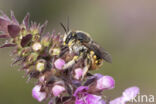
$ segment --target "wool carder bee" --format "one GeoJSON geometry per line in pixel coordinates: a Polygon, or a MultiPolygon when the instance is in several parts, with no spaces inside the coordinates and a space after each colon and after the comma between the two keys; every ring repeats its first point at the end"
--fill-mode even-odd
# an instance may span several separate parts
{"type": "Polygon", "coordinates": [[[100,67],[104,61],[111,63],[112,61],[111,55],[99,45],[94,41],[93,40],[89,34],[85,32],[76,30],[76,31],[71,30],[67,29],[64,26],[64,28],[66,32],[63,39],[64,45],[65,46],[69,48],[69,52],[71,53],[75,53],[76,54],[71,61],[68,62],[64,67],[64,69],[66,69],[70,67],[74,64],[79,60],[83,58],[84,60],[84,71],[83,76],[85,76],[85,74],[86,74],[88,70],[94,70],[100,67]]]}

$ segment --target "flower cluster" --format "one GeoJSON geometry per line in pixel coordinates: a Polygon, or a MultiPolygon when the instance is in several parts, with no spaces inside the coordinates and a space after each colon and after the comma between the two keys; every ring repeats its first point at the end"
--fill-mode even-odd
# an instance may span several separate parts
{"type": "Polygon", "coordinates": [[[102,94],[103,90],[112,90],[115,86],[115,80],[111,76],[98,74],[93,75],[88,72],[84,75],[85,64],[85,60],[82,58],[75,63],[71,66],[66,68],[68,62],[72,62],[71,60],[77,57],[74,52],[70,52],[68,47],[64,45],[63,39],[64,35],[63,34],[49,33],[44,33],[44,29],[48,22],[45,22],[42,26],[34,22],[29,23],[29,14],[26,15],[21,25],[16,19],[12,11],[10,19],[5,13],[1,12],[0,21],[0,38],[4,38],[8,40],[0,47],[0,48],[9,47],[14,47],[14,51],[12,53],[15,57],[13,64],[19,63],[21,70],[25,71],[29,79],[34,78],[37,80],[35,87],[32,90],[32,95],[36,100],[40,102],[50,98],[49,104],[108,104],[124,104],[128,101],[136,97],[139,92],[138,87],[133,87],[129,88],[124,91],[122,96],[113,100],[107,99],[109,100],[103,99],[102,94]]]}

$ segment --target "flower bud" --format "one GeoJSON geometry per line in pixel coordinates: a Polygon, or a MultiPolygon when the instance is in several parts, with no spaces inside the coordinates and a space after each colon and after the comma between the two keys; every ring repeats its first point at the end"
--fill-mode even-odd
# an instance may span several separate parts
{"type": "Polygon", "coordinates": [[[28,56],[27,61],[25,64],[32,64],[33,61],[34,63],[37,59],[38,55],[37,53],[32,53],[28,56]]]}
{"type": "Polygon", "coordinates": [[[40,36],[37,32],[36,34],[37,30],[35,33],[31,33],[35,36],[33,36],[32,41],[40,41],[40,36]]]}
{"type": "Polygon", "coordinates": [[[103,76],[97,80],[96,89],[101,90],[107,89],[111,89],[114,88],[115,84],[115,83],[114,79],[110,76],[103,76]]]}
{"type": "Polygon", "coordinates": [[[38,42],[37,42],[32,45],[32,49],[35,51],[40,51],[42,49],[42,45],[38,42]]]}
{"type": "Polygon", "coordinates": [[[32,34],[27,34],[26,36],[22,37],[21,42],[22,43],[20,43],[22,47],[24,47],[29,46],[27,45],[31,42],[32,36],[32,34]]]}
{"type": "Polygon", "coordinates": [[[36,85],[32,90],[32,95],[34,98],[40,102],[44,100],[46,97],[46,93],[44,92],[39,91],[41,90],[41,86],[40,85],[36,85]]]}
{"type": "Polygon", "coordinates": [[[50,48],[49,53],[51,56],[56,56],[60,55],[60,50],[61,52],[60,48],[50,48]]]}
{"type": "Polygon", "coordinates": [[[79,68],[78,68],[74,70],[75,72],[74,78],[78,80],[80,79],[83,73],[83,69],[79,68]]]}
{"type": "Polygon", "coordinates": [[[61,58],[57,59],[54,63],[55,67],[60,70],[62,69],[65,64],[65,61],[62,59],[61,58]]]}
{"type": "Polygon", "coordinates": [[[42,37],[41,43],[44,47],[48,47],[51,43],[51,39],[49,35],[45,35],[47,36],[42,37]]]}
{"type": "Polygon", "coordinates": [[[46,66],[46,61],[44,59],[40,59],[39,61],[38,59],[36,66],[36,70],[38,70],[40,72],[44,70],[45,70],[46,66]]]}
{"type": "Polygon", "coordinates": [[[23,55],[24,57],[29,55],[31,52],[31,48],[29,47],[25,47],[27,48],[23,48],[20,53],[22,57],[23,55]]]}
{"type": "Polygon", "coordinates": [[[59,95],[65,91],[65,88],[63,86],[59,85],[54,85],[53,89],[52,87],[52,92],[54,96],[61,96],[59,95]]]}

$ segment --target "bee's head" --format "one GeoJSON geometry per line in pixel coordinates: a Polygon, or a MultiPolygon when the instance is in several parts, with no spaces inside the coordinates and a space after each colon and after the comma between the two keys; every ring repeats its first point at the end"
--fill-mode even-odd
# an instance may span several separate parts
{"type": "Polygon", "coordinates": [[[83,42],[88,43],[89,42],[91,38],[90,37],[87,33],[80,31],[71,31],[67,33],[64,38],[64,43],[68,45],[69,44],[74,41],[80,41],[82,43],[83,42]]]}
{"type": "Polygon", "coordinates": [[[67,33],[64,37],[64,43],[68,45],[71,41],[75,40],[76,36],[76,32],[71,31],[67,33]]]}

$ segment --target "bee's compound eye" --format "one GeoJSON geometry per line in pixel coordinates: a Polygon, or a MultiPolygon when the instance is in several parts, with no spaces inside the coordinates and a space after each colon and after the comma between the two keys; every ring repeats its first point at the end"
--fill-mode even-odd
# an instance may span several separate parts
{"type": "Polygon", "coordinates": [[[71,31],[67,36],[66,41],[65,39],[65,44],[68,44],[71,39],[72,39],[73,35],[73,33],[71,31]]]}

